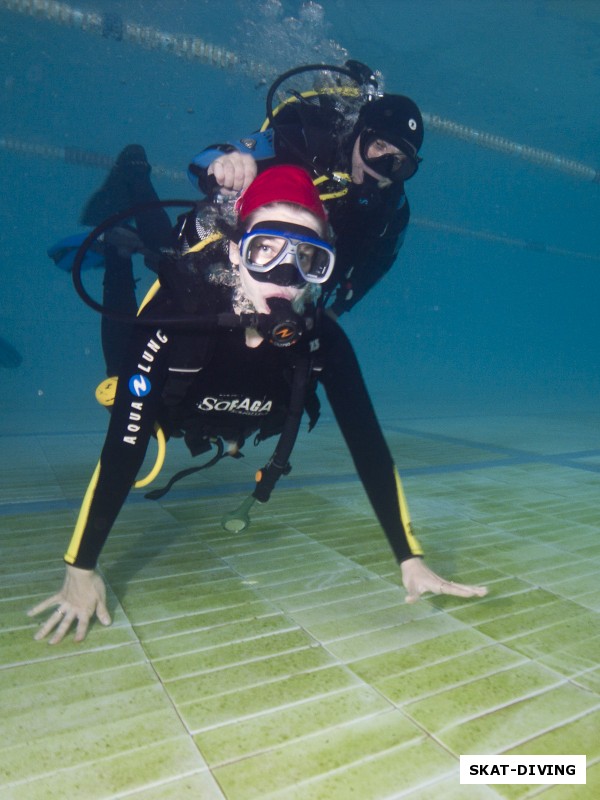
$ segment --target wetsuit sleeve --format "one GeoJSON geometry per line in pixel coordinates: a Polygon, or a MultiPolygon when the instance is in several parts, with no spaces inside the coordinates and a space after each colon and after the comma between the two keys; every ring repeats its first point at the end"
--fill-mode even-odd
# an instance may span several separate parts
{"type": "Polygon", "coordinates": [[[403,243],[410,216],[409,202],[405,198],[403,204],[391,214],[381,216],[382,224],[371,222],[364,224],[357,223],[340,232],[336,249],[336,261],[339,266],[335,295],[331,308],[337,316],[352,309],[378,283],[394,264],[403,243]]]}
{"type": "Polygon", "coordinates": [[[349,449],[359,476],[382,528],[398,561],[422,555],[423,551],[413,534],[398,472],[376,416],[354,351],[347,337],[337,323],[326,317],[323,321],[322,355],[323,370],[320,378],[337,421],[349,449]]]}
{"type": "Polygon", "coordinates": [[[135,480],[143,461],[159,410],[161,396],[168,372],[168,360],[169,340],[163,331],[151,328],[136,327],[133,332],[128,350],[118,377],[117,391],[107,434],[100,458],[84,498],[74,532],[65,557],[66,563],[85,569],[93,569],[114,522],[135,480]]]}
{"type": "Polygon", "coordinates": [[[208,173],[209,165],[221,155],[235,151],[250,155],[256,160],[258,173],[276,164],[299,164],[306,167],[310,165],[325,171],[333,169],[340,157],[338,139],[333,133],[339,123],[339,117],[332,109],[303,106],[301,115],[298,108],[288,107],[277,114],[277,125],[228,142],[211,145],[194,157],[188,168],[188,177],[194,187],[208,196],[213,192],[208,173]]]}
{"type": "Polygon", "coordinates": [[[211,145],[194,157],[188,167],[188,177],[193,186],[204,194],[208,196],[212,193],[212,188],[208,179],[208,168],[213,161],[224,154],[236,151],[252,156],[256,161],[259,172],[273,164],[275,155],[273,140],[273,132],[270,128],[262,132],[258,132],[234,141],[211,145]]]}

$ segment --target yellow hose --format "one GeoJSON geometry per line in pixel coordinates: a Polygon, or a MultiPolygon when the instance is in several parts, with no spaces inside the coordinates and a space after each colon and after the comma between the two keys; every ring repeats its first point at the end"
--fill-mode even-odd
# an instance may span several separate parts
{"type": "Polygon", "coordinates": [[[146,477],[135,481],[134,486],[136,488],[142,488],[153,482],[160,472],[164,464],[166,453],[166,437],[160,425],[156,424],[154,428],[157,440],[158,449],[155,463],[153,467],[146,477]]]}
{"type": "MultiPolygon", "coordinates": [[[[166,454],[166,437],[160,425],[156,424],[154,428],[157,440],[158,450],[156,460],[154,465],[150,472],[144,478],[137,480],[134,484],[134,488],[142,488],[148,485],[157,477],[161,470],[165,460],[166,454]]],[[[106,379],[101,382],[96,389],[95,396],[98,402],[105,407],[111,407],[114,403],[118,382],[118,377],[114,376],[106,379]]]]}

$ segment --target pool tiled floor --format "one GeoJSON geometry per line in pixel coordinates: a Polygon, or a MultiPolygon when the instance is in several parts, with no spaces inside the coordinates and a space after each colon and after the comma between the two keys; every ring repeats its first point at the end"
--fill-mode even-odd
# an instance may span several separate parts
{"type": "MultiPolygon", "coordinates": [[[[55,647],[32,640],[37,626],[24,612],[60,586],[62,558],[103,434],[7,436],[1,442],[0,525],[2,588],[0,611],[0,797],[7,800],[118,800],[394,800],[525,800],[579,800],[600,794],[600,512],[600,420],[552,415],[384,419],[384,428],[404,479],[416,529],[431,567],[450,580],[489,584],[490,595],[477,601],[434,596],[406,606],[398,568],[371,511],[334,424],[324,421],[296,447],[293,473],[283,480],[268,505],[254,508],[252,528],[241,534],[225,533],[219,523],[223,513],[236,507],[252,488],[254,469],[270,455],[268,446],[182,481],[159,503],[131,495],[105,548],[101,564],[108,587],[113,626],[93,625],[84,644],[67,641],[55,647]],[[458,756],[462,754],[587,754],[588,785],[459,785],[458,756]]],[[[164,476],[190,463],[178,443],[172,444],[164,476]]]]}

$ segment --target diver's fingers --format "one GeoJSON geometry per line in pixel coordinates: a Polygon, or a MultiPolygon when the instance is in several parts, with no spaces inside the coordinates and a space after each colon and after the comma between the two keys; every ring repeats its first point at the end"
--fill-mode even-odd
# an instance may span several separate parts
{"type": "Polygon", "coordinates": [[[487,588],[482,586],[474,586],[455,583],[451,581],[447,581],[428,568],[422,559],[414,557],[408,559],[401,563],[402,578],[407,594],[405,602],[414,603],[424,594],[429,592],[438,595],[452,595],[462,597],[484,597],[487,593],[487,588]]]}
{"type": "Polygon", "coordinates": [[[99,600],[96,610],[96,615],[98,619],[103,626],[107,626],[111,625],[112,621],[111,617],[104,600],[99,600]]]}
{"type": "Polygon", "coordinates": [[[80,616],[77,621],[77,626],[74,638],[74,642],[81,642],[85,637],[87,633],[90,621],[90,617],[86,616],[80,616]]]}
{"type": "Polygon", "coordinates": [[[38,604],[27,611],[27,615],[30,617],[36,616],[38,614],[46,610],[52,606],[57,605],[61,602],[61,598],[60,593],[57,593],[43,601],[38,604]]]}
{"type": "Polygon", "coordinates": [[[69,630],[76,616],[75,612],[71,610],[64,614],[53,636],[49,640],[50,645],[58,644],[62,640],[69,630]]]}
{"type": "Polygon", "coordinates": [[[216,181],[221,188],[234,192],[238,192],[244,190],[252,181],[256,175],[257,170],[255,161],[250,155],[240,153],[236,151],[219,157],[213,161],[208,170],[208,174],[213,174],[216,181]]]}
{"type": "Polygon", "coordinates": [[[227,177],[227,171],[226,166],[222,163],[221,159],[217,159],[209,168],[208,173],[213,175],[222,194],[227,196],[236,194],[238,193],[229,186],[233,184],[233,180],[227,177]]]}
{"type": "Polygon", "coordinates": [[[441,581],[439,589],[436,593],[461,597],[482,597],[487,595],[488,591],[487,587],[461,584],[450,581],[441,581]]]}
{"type": "Polygon", "coordinates": [[[56,627],[60,625],[63,620],[65,615],[58,609],[57,609],[40,628],[34,636],[35,641],[43,639],[55,629],[56,627]]]}
{"type": "Polygon", "coordinates": [[[230,174],[229,178],[231,182],[230,188],[236,191],[241,190],[244,182],[244,176],[245,172],[242,158],[233,159],[230,165],[230,174]]]}
{"type": "Polygon", "coordinates": [[[227,179],[230,171],[224,158],[218,158],[211,166],[213,174],[219,186],[227,188],[227,179]]]}
{"type": "Polygon", "coordinates": [[[488,593],[488,589],[484,586],[467,585],[439,579],[435,583],[429,582],[418,587],[412,587],[405,598],[405,602],[410,604],[418,601],[423,594],[430,593],[438,595],[447,595],[467,598],[472,597],[485,597],[488,593]]]}
{"type": "Polygon", "coordinates": [[[238,190],[239,191],[245,190],[255,178],[257,174],[257,165],[255,160],[251,155],[242,154],[242,170],[243,168],[242,184],[238,190]]]}

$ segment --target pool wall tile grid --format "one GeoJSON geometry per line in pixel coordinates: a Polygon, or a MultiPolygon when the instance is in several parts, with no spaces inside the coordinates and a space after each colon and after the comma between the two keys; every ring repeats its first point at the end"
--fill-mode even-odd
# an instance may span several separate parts
{"type": "MultiPolygon", "coordinates": [[[[433,568],[456,580],[489,584],[491,595],[476,602],[438,596],[406,606],[399,573],[333,426],[325,422],[295,451],[294,469],[267,505],[255,509],[252,528],[242,535],[225,534],[218,525],[221,515],[244,498],[260,453],[188,479],[156,505],[132,495],[107,545],[102,560],[114,622],[108,630],[94,624],[84,644],[53,647],[32,640],[36,625],[23,611],[56,589],[64,569],[60,561],[102,436],[7,437],[2,444],[1,532],[0,797],[15,800],[49,800],[54,797],[229,800],[371,800],[451,798],[570,800],[598,796],[600,785],[600,645],[598,571],[598,437],[596,421],[545,420],[562,449],[551,448],[543,420],[516,418],[386,421],[387,435],[403,473],[416,528],[433,568]],[[587,754],[587,786],[500,785],[460,786],[457,756],[466,753],[587,754]]],[[[167,475],[189,462],[177,449],[169,455],[167,475]]]]}

